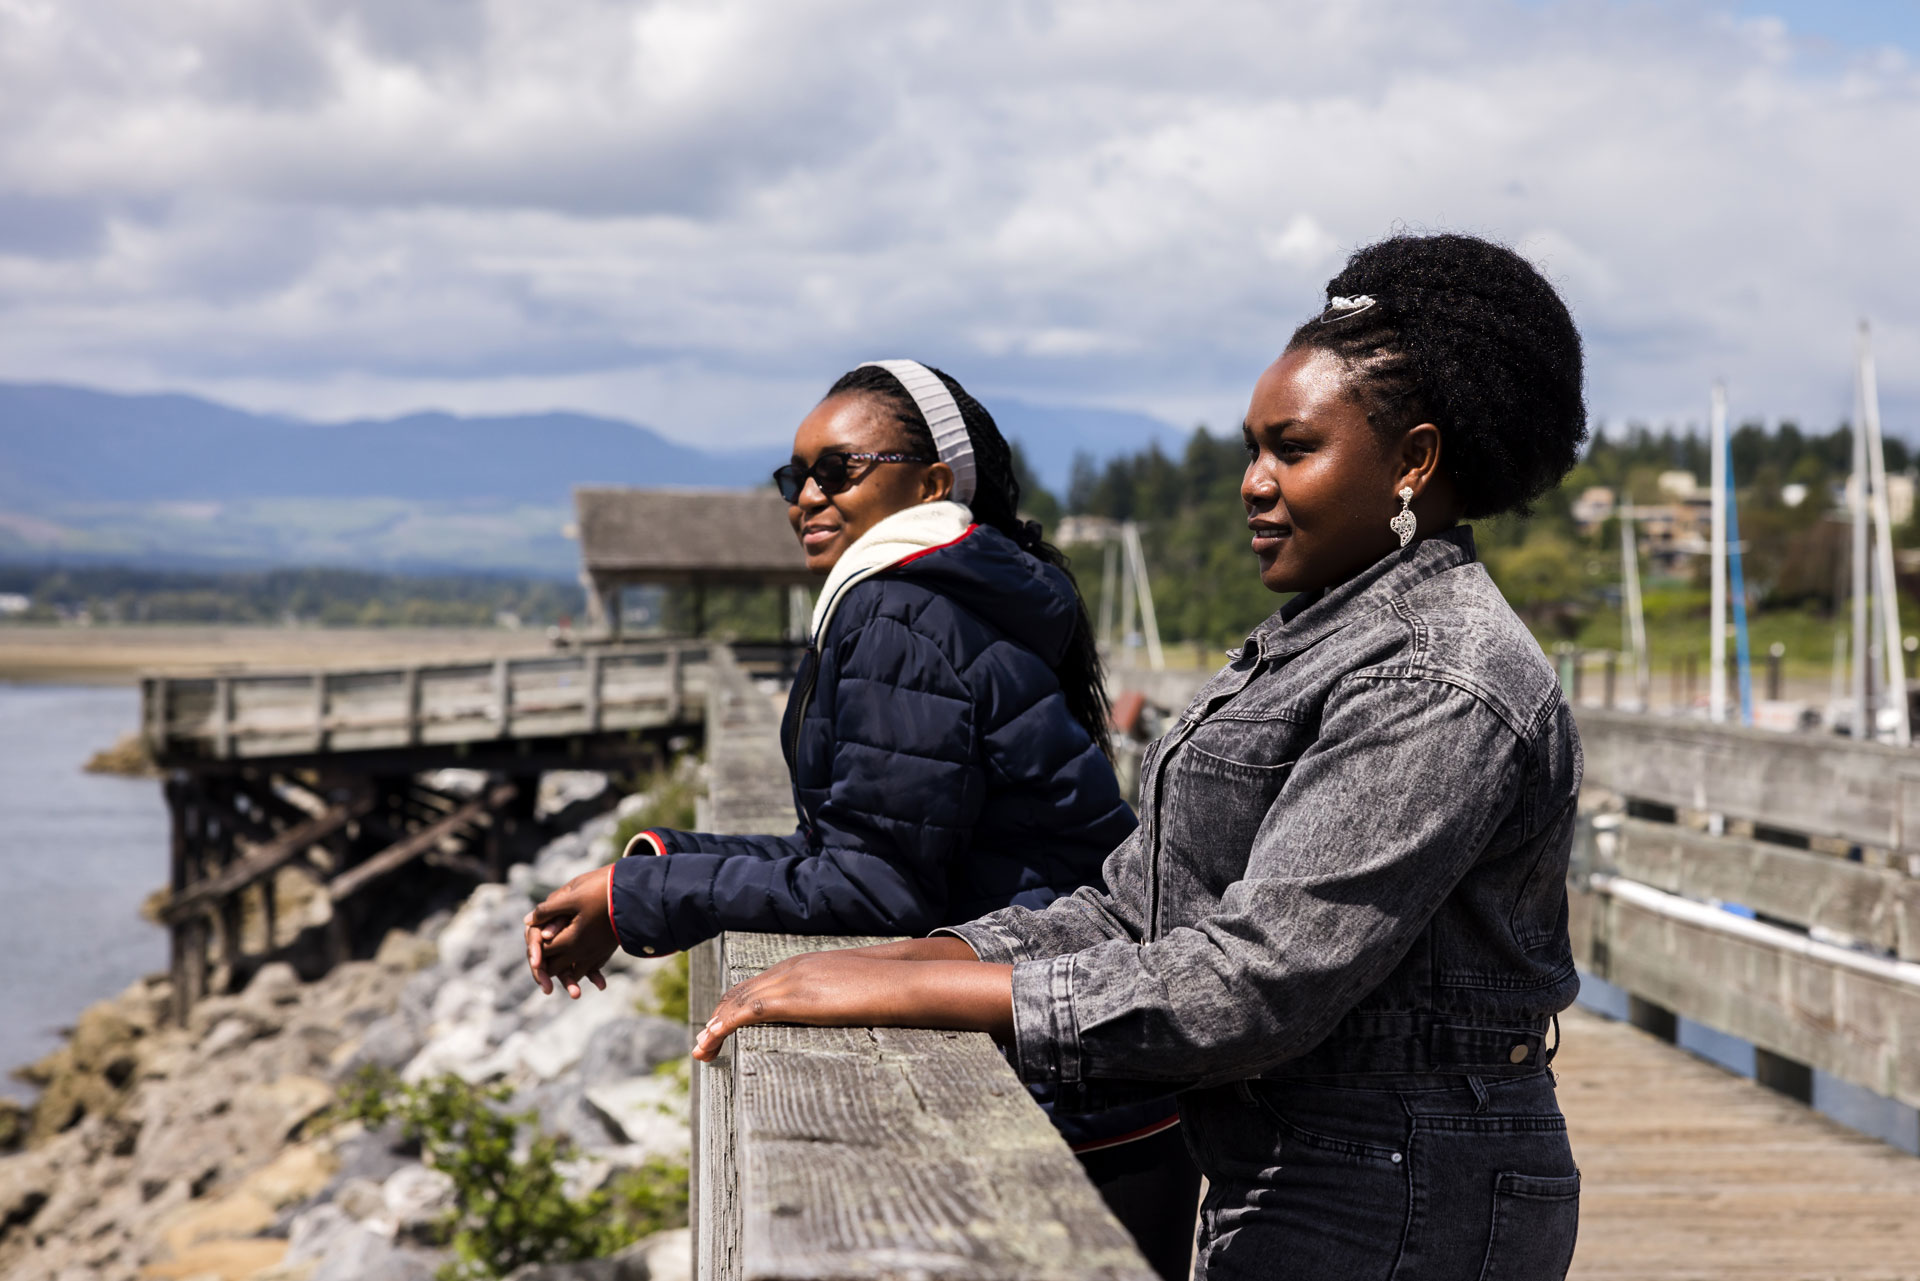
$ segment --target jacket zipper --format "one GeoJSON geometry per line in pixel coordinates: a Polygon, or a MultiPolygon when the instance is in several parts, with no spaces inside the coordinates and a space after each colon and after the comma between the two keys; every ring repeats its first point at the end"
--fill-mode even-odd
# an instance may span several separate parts
{"type": "Polygon", "coordinates": [[[820,658],[814,645],[809,643],[805,657],[812,660],[807,671],[807,678],[798,691],[798,701],[793,723],[792,739],[787,749],[794,780],[793,791],[802,829],[811,835],[811,817],[803,800],[798,775],[798,745],[806,713],[818,679],[820,658]]]}

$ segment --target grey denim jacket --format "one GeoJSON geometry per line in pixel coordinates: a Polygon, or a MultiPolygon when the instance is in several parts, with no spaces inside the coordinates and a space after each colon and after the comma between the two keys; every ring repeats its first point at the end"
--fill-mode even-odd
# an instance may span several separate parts
{"type": "Polygon", "coordinates": [[[951,930],[987,961],[1014,964],[1015,1069],[1024,1080],[1058,1085],[1061,1107],[1090,1110],[1140,1093],[1265,1076],[1438,1072],[1497,1077],[1541,1071],[1547,1019],[1571,1003],[1579,987],[1568,938],[1565,877],[1583,764],[1576,728],[1551,666],[1476,559],[1470,528],[1454,527],[1409,546],[1312,600],[1297,599],[1263,623],[1142,760],[1141,827],[1104,862],[1102,886],[1083,888],[1039,911],[1009,908],[951,930]]]}

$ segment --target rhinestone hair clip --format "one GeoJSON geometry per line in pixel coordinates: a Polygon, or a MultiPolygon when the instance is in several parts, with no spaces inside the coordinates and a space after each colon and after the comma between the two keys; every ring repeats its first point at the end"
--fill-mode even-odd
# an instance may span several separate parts
{"type": "Polygon", "coordinates": [[[1334,296],[1330,298],[1324,313],[1318,323],[1327,324],[1351,318],[1373,307],[1376,301],[1372,295],[1361,294],[1352,296],[1334,296]]]}

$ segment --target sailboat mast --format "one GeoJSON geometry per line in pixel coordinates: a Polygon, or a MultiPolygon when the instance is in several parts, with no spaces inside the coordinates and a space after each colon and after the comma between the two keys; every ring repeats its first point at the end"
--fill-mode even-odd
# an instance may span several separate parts
{"type": "Polygon", "coordinates": [[[1726,461],[1726,402],[1724,385],[1716,380],[1712,389],[1709,432],[1711,506],[1710,561],[1710,610],[1711,620],[1708,711],[1710,720],[1718,723],[1727,719],[1726,636],[1727,628],[1726,461]]]}
{"type": "Polygon", "coordinates": [[[1624,504],[1621,509],[1623,612],[1623,643],[1634,664],[1635,692],[1641,712],[1650,711],[1650,675],[1639,573],[1634,508],[1624,504]]]}
{"type": "Polygon", "coordinates": [[[1876,371],[1866,322],[1861,323],[1861,371],[1862,430],[1868,461],[1868,477],[1871,481],[1877,599],[1880,606],[1886,674],[1885,692],[1891,708],[1895,741],[1903,747],[1911,742],[1897,590],[1892,551],[1892,527],[1880,421],[1876,371]]]}
{"type": "Polygon", "coordinates": [[[1853,733],[1856,738],[1871,741],[1875,731],[1869,699],[1869,586],[1867,485],[1867,446],[1864,425],[1864,379],[1867,357],[1865,325],[1862,321],[1859,361],[1856,372],[1855,412],[1853,426],[1853,472],[1850,490],[1852,524],[1851,597],[1852,628],[1851,697],[1853,708],[1853,733]]]}

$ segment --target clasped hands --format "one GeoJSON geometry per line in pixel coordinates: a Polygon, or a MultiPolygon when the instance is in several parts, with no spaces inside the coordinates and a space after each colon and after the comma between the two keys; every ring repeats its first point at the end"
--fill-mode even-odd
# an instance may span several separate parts
{"type": "MultiPolygon", "coordinates": [[[[980,963],[966,942],[949,936],[795,955],[734,986],[723,997],[696,1038],[692,1057],[712,1062],[726,1038],[741,1027],[762,1023],[794,1023],[821,1026],[906,1026],[986,1031],[1005,1044],[1012,1037],[1011,966],[980,963]]],[[[609,866],[581,874],[551,894],[523,918],[529,969],[543,993],[551,994],[556,981],[576,1000],[587,982],[605,990],[604,966],[619,944],[608,911],[609,866]]]]}

